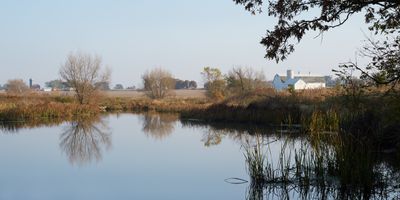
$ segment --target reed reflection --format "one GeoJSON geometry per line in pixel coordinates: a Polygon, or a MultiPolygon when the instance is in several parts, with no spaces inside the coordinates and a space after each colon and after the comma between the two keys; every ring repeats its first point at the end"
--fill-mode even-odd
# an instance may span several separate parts
{"type": "Polygon", "coordinates": [[[198,121],[182,121],[183,126],[195,127],[204,129],[203,141],[206,146],[217,145],[226,137],[239,143],[243,150],[245,161],[246,170],[249,176],[248,181],[242,177],[233,177],[232,181],[239,180],[243,183],[249,182],[246,199],[356,199],[400,199],[400,167],[396,155],[388,155],[374,150],[370,144],[338,133],[330,132],[300,132],[297,127],[262,127],[235,124],[209,123],[198,121]]]}
{"type": "Polygon", "coordinates": [[[155,139],[161,140],[166,138],[167,137],[172,133],[175,128],[175,123],[176,125],[177,120],[179,120],[179,115],[175,114],[167,113],[154,113],[150,112],[142,115],[141,118],[143,122],[143,126],[142,129],[145,134],[154,138],[155,139]]]}
{"type": "Polygon", "coordinates": [[[309,137],[305,137],[295,140],[291,140],[284,137],[277,141],[275,145],[281,146],[278,152],[271,152],[271,142],[259,136],[256,136],[256,142],[249,142],[244,144],[246,167],[250,178],[247,199],[358,199],[396,199],[400,198],[399,177],[400,175],[399,170],[387,163],[375,158],[380,155],[373,154],[359,144],[356,146],[347,139],[340,139],[340,145],[332,142],[338,141],[337,136],[328,141],[323,140],[318,144],[311,142],[309,137]],[[279,154],[278,159],[273,158],[273,154],[279,154]]]}
{"type": "Polygon", "coordinates": [[[102,154],[103,150],[108,150],[111,146],[112,143],[111,138],[111,133],[108,126],[108,122],[103,118],[92,118],[90,119],[83,119],[75,121],[69,123],[69,125],[65,126],[61,135],[60,136],[60,147],[63,152],[67,155],[69,161],[72,165],[76,164],[80,166],[89,163],[93,161],[100,161],[102,158],[102,154]]]}

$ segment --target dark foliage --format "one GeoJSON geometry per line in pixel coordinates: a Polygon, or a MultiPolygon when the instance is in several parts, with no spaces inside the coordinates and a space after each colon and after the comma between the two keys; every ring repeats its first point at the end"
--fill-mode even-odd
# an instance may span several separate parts
{"type": "Polygon", "coordinates": [[[340,70],[333,70],[338,76],[343,78],[348,71],[352,71],[356,70],[361,72],[361,79],[365,80],[370,85],[391,85],[393,89],[400,81],[400,35],[395,38],[391,38],[387,37],[385,41],[375,41],[371,39],[368,39],[368,43],[362,48],[360,52],[362,56],[366,57],[371,59],[371,62],[364,69],[356,63],[352,62],[346,63],[339,66],[340,70]]]}
{"type": "MultiPolygon", "coordinates": [[[[355,13],[365,12],[365,21],[376,34],[381,33],[392,33],[400,27],[400,0],[354,0],[348,1],[326,0],[269,0],[267,4],[267,15],[278,18],[278,23],[275,25],[274,30],[268,30],[266,36],[262,39],[261,44],[265,45],[267,53],[265,57],[269,59],[274,59],[278,62],[287,58],[288,55],[294,51],[294,42],[289,39],[293,39],[300,41],[307,32],[311,30],[315,31],[324,32],[342,25],[355,13]],[[313,9],[320,9],[319,14],[309,19],[301,19],[301,14],[309,13],[313,9]]],[[[262,8],[266,1],[264,0],[234,0],[235,3],[244,5],[245,9],[255,14],[262,11],[262,8]]]]}
{"type": "Polygon", "coordinates": [[[99,82],[95,83],[96,88],[98,88],[100,90],[110,90],[109,82],[107,81],[101,81],[103,82],[99,82]]]}
{"type": "Polygon", "coordinates": [[[124,88],[122,84],[116,84],[114,88],[116,90],[123,90],[124,88]]]}
{"type": "Polygon", "coordinates": [[[175,79],[175,89],[196,89],[197,87],[197,82],[192,80],[193,81],[185,80],[175,79]]]}
{"type": "Polygon", "coordinates": [[[52,80],[45,83],[46,88],[47,87],[55,89],[62,89],[60,90],[66,89],[71,87],[69,83],[61,80],[52,80]]]}

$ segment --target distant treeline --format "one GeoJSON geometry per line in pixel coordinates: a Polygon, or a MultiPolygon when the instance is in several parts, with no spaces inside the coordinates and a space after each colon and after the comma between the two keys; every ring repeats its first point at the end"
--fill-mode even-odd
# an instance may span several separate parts
{"type": "MultiPolygon", "coordinates": [[[[70,90],[68,89],[72,87],[71,86],[68,82],[60,80],[52,80],[45,83],[45,88],[49,88],[59,90],[70,90]]],[[[175,83],[175,89],[196,89],[197,87],[197,82],[193,80],[188,80],[174,79],[175,83]]],[[[95,84],[100,90],[110,90],[111,88],[109,83],[107,82],[99,82],[95,84]]],[[[125,88],[122,84],[117,84],[111,89],[117,90],[121,90],[126,89],[131,90],[138,89],[134,86],[130,86],[125,88]]],[[[7,84],[2,85],[4,86],[0,85],[0,91],[1,89],[5,89],[7,88],[7,84]]],[[[40,89],[40,85],[36,84],[34,86],[38,85],[39,90],[40,89]]]]}
{"type": "Polygon", "coordinates": [[[197,87],[197,82],[193,80],[189,81],[190,80],[185,80],[175,79],[175,89],[196,89],[197,87]]]}

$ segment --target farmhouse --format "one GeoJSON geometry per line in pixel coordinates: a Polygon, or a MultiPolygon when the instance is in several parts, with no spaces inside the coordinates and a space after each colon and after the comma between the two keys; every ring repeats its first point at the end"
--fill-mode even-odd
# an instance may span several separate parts
{"type": "Polygon", "coordinates": [[[325,88],[326,85],[324,76],[320,76],[302,75],[295,76],[293,71],[291,70],[287,70],[287,76],[281,76],[277,74],[276,74],[273,80],[273,85],[275,89],[280,90],[287,89],[291,87],[296,90],[304,89],[308,89],[325,88]]]}

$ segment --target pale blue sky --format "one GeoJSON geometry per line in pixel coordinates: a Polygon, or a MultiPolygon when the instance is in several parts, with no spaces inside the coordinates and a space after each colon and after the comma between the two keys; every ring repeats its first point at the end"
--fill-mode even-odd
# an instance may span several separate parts
{"type": "Polygon", "coordinates": [[[231,0],[205,0],[199,1],[187,0],[66,0],[0,0],[0,84],[4,84],[8,79],[19,78],[26,80],[32,78],[34,82],[43,85],[46,81],[59,78],[58,71],[70,51],[80,51],[102,55],[103,63],[112,69],[112,84],[121,83],[125,86],[133,85],[140,86],[140,77],[148,68],[161,67],[170,70],[177,78],[195,80],[201,83],[201,71],[204,66],[219,67],[224,73],[234,66],[249,66],[265,72],[267,78],[271,79],[275,73],[285,73],[287,68],[305,73],[322,74],[332,74],[331,69],[341,63],[355,58],[355,52],[361,45],[366,27],[363,23],[362,16],[357,16],[344,26],[325,34],[323,40],[313,38],[318,34],[310,33],[296,48],[296,52],[289,57],[287,61],[277,64],[264,58],[264,47],[258,43],[267,29],[273,26],[275,20],[263,14],[255,16],[251,15],[231,0]]]}

